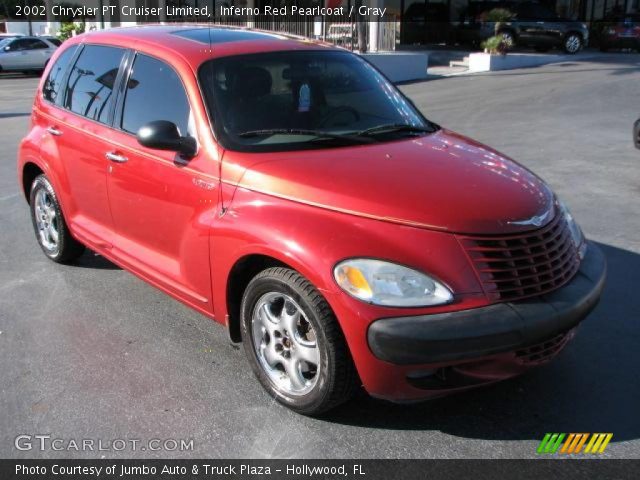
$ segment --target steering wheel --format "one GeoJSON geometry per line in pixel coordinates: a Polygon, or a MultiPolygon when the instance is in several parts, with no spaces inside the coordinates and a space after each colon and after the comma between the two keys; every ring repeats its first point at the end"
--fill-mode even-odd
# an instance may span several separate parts
{"type": "Polygon", "coordinates": [[[355,122],[359,121],[361,117],[358,111],[352,107],[348,106],[341,106],[335,108],[331,110],[319,120],[319,126],[324,127],[331,123],[330,120],[332,120],[340,115],[351,115],[355,122]]]}

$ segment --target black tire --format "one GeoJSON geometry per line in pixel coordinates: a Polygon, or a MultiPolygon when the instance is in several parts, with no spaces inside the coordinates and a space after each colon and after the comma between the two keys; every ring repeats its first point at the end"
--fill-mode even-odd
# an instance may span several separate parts
{"type": "Polygon", "coordinates": [[[50,182],[44,174],[37,176],[31,186],[30,197],[30,207],[32,222],[37,241],[43,251],[48,258],[57,263],[66,263],[79,257],[84,252],[85,247],[71,236],[65,220],[56,194],[50,182]],[[51,217],[50,223],[55,225],[55,229],[57,232],[57,241],[54,246],[46,243],[41,232],[38,221],[43,221],[42,217],[38,220],[36,217],[38,213],[37,199],[38,195],[43,195],[47,200],[50,207],[56,215],[51,217]]]}
{"type": "Polygon", "coordinates": [[[241,306],[241,329],[244,348],[254,373],[267,392],[280,403],[299,413],[306,415],[318,415],[350,399],[359,387],[358,377],[343,334],[333,313],[327,302],[313,285],[298,273],[290,269],[277,267],[265,270],[254,277],[248,285],[244,293],[241,306]],[[254,313],[260,299],[273,293],[286,295],[295,302],[315,333],[314,339],[318,350],[320,360],[317,371],[318,376],[311,390],[301,395],[292,395],[277,386],[263,366],[256,351],[253,329],[254,313]]]}
{"type": "Polygon", "coordinates": [[[583,45],[583,40],[581,35],[574,32],[569,32],[564,39],[562,47],[565,53],[570,54],[575,54],[581,50],[583,45]]]}

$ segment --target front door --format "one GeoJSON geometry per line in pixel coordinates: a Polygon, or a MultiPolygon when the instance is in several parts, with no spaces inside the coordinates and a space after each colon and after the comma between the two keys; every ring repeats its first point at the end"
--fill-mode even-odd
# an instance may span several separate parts
{"type": "Polygon", "coordinates": [[[7,70],[18,70],[29,67],[29,51],[27,47],[30,42],[28,39],[22,39],[18,38],[4,47],[4,51],[2,54],[2,59],[3,68],[7,70]]]}
{"type": "Polygon", "coordinates": [[[174,294],[195,308],[211,313],[212,309],[209,263],[209,228],[213,220],[218,196],[217,170],[212,160],[202,152],[190,159],[181,158],[176,152],[153,150],[142,146],[137,142],[136,134],[141,127],[150,121],[165,120],[175,123],[183,136],[189,135],[197,138],[189,101],[182,82],[176,71],[162,60],[138,53],[133,61],[131,76],[125,80],[124,98],[115,112],[113,145],[107,153],[110,159],[108,182],[110,204],[116,230],[114,253],[131,268],[161,288],[174,294]]]}

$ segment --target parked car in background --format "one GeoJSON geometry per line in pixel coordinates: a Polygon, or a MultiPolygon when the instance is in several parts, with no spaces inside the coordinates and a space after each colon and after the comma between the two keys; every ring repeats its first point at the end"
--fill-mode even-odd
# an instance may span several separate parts
{"type": "Polygon", "coordinates": [[[541,178],[493,149],[430,122],[394,85],[360,56],[327,44],[259,31],[174,25],[116,29],[80,35],[65,42],[45,73],[35,97],[29,130],[19,147],[18,178],[31,212],[35,236],[44,254],[54,262],[70,262],[88,247],[226,327],[231,340],[243,343],[250,366],[266,390],[281,403],[303,414],[318,414],[349,399],[361,385],[375,397],[406,402],[457,392],[511,377],[553,359],[573,337],[577,326],[597,304],[604,284],[606,262],[598,246],[586,240],[568,209],[541,178]]]}
{"type": "Polygon", "coordinates": [[[488,12],[496,8],[506,9],[513,13],[512,21],[502,23],[499,27],[498,33],[508,45],[534,47],[537,51],[544,52],[556,47],[561,49],[570,54],[576,53],[588,44],[589,34],[587,25],[581,22],[568,20],[558,16],[554,11],[537,2],[472,2],[462,15],[458,31],[458,41],[477,44],[495,34],[495,22],[484,21],[488,12]]]}
{"type": "Polygon", "coordinates": [[[53,43],[45,38],[38,37],[22,36],[24,37],[8,38],[0,41],[0,72],[15,71],[20,71],[26,73],[43,70],[46,66],[50,58],[58,47],[53,43]]]}
{"type": "Polygon", "coordinates": [[[41,35],[43,36],[38,36],[38,38],[44,39],[58,47],[61,46],[62,42],[60,39],[54,36],[46,35],[41,35]]]}
{"type": "Polygon", "coordinates": [[[328,27],[325,40],[334,44],[347,48],[351,48],[357,41],[353,40],[357,38],[356,23],[334,23],[328,27]]]}
{"type": "Polygon", "coordinates": [[[624,48],[640,50],[640,14],[620,14],[605,20],[604,26],[600,38],[600,50],[607,51],[611,49],[619,49],[624,48]]]}

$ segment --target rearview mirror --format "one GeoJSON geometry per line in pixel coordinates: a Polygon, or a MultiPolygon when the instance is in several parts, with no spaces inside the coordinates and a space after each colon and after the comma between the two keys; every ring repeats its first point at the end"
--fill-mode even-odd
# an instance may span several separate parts
{"type": "Polygon", "coordinates": [[[634,143],[636,148],[640,149],[640,119],[639,119],[635,122],[633,131],[634,139],[634,143]]]}
{"type": "Polygon", "coordinates": [[[194,138],[181,136],[180,132],[176,124],[163,120],[159,120],[150,122],[144,125],[138,130],[137,137],[138,142],[142,145],[149,148],[161,150],[175,151],[186,157],[193,157],[197,152],[197,143],[194,138]]]}

